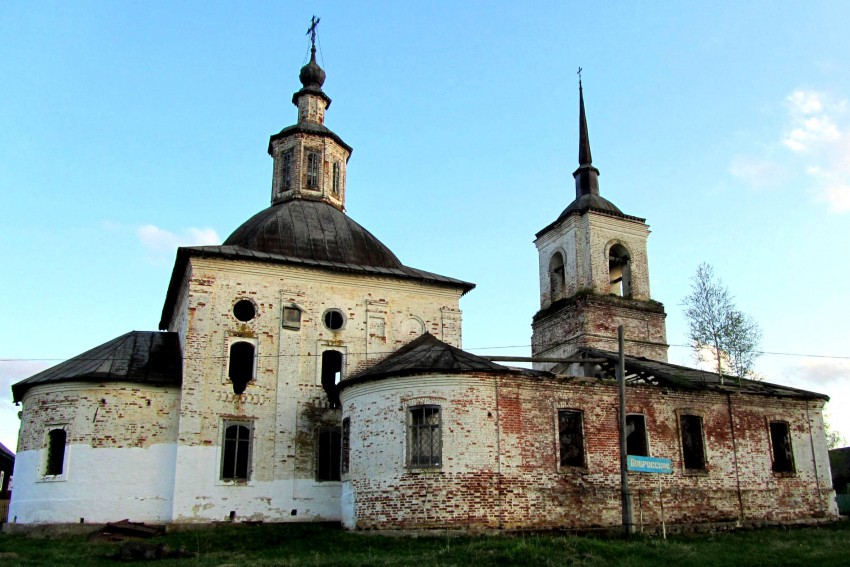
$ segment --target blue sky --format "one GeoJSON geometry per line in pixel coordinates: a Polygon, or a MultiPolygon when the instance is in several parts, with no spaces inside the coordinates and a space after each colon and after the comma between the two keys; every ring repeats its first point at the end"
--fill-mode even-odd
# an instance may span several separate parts
{"type": "Polygon", "coordinates": [[[271,163],[266,151],[268,138],[297,118],[291,99],[310,48],[306,30],[311,14],[319,15],[320,63],[328,74],[324,89],[333,100],[325,123],[355,149],[349,167],[347,211],[409,265],[478,283],[464,300],[464,346],[479,353],[529,355],[531,317],[539,306],[534,233],[556,218],[575,195],[571,172],[577,167],[577,67],[582,67],[594,164],[601,170],[600,192],[628,214],[645,217],[652,230],[649,247],[652,297],[666,304],[671,361],[692,364],[680,305],[699,262],[710,262],[744,309],[764,327],[763,351],[826,356],[763,355],[757,368],[768,380],[828,393],[832,425],[850,439],[849,262],[843,257],[850,235],[850,5],[844,2],[792,2],[614,3],[600,9],[589,2],[428,2],[419,6],[387,2],[241,3],[209,2],[33,2],[0,4],[0,188],[3,198],[0,360],[0,441],[14,449],[18,421],[7,385],[130,330],[155,330],[177,246],[218,242],[270,201],[271,163]]]}

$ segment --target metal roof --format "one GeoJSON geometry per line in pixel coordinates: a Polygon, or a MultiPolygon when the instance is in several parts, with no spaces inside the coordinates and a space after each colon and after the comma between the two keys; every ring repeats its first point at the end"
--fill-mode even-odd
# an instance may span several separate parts
{"type": "Polygon", "coordinates": [[[392,252],[371,233],[337,208],[325,202],[300,199],[295,199],[272,206],[254,215],[234,231],[224,242],[223,246],[240,246],[250,250],[282,256],[336,263],[389,268],[402,268],[402,263],[392,252]]]}
{"type": "MultiPolygon", "coordinates": [[[[642,383],[677,389],[696,390],[710,390],[733,393],[740,393],[769,396],[829,400],[828,396],[818,393],[775,384],[767,382],[743,379],[733,376],[724,376],[721,382],[721,376],[716,373],[644,358],[625,355],[626,384],[637,384],[642,383]]],[[[580,347],[574,356],[580,358],[601,358],[607,361],[596,365],[598,377],[615,378],[618,353],[586,347],[580,347]]],[[[551,371],[557,373],[565,372],[570,366],[566,364],[554,366],[551,371]]]]}
{"type": "Polygon", "coordinates": [[[382,361],[340,383],[341,389],[356,383],[384,378],[436,373],[445,374],[459,374],[475,372],[526,374],[530,376],[542,376],[551,374],[522,368],[513,368],[497,364],[448,344],[438,339],[429,333],[425,333],[402,347],[382,361]]]}
{"type": "Polygon", "coordinates": [[[107,381],[128,382],[167,386],[171,385],[178,386],[182,384],[182,357],[178,334],[169,332],[132,331],[12,385],[13,401],[17,403],[22,399],[27,390],[35,386],[50,383],[81,381],[107,381]]]}

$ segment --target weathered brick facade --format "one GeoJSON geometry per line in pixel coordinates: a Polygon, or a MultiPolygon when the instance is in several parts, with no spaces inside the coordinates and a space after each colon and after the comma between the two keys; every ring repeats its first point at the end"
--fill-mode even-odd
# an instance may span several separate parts
{"type": "MultiPolygon", "coordinates": [[[[568,377],[538,378],[471,373],[463,375],[430,375],[388,379],[354,385],[342,390],[343,415],[350,419],[351,442],[350,473],[344,477],[343,522],[356,529],[482,528],[589,528],[621,525],[617,387],[612,381],[568,377]],[[442,466],[433,469],[408,466],[408,407],[430,403],[442,408],[442,466]],[[578,410],[583,415],[585,467],[559,467],[558,409],[578,410]]],[[[628,387],[627,412],[645,415],[651,456],[672,458],[674,473],[660,478],[666,521],[672,525],[711,522],[758,523],[835,517],[835,510],[821,416],[822,400],[797,401],[738,394],[675,391],[651,386],[628,387]],[[690,472],[684,468],[678,416],[683,412],[703,417],[706,458],[705,471],[690,472]],[[794,473],[773,473],[768,422],[776,418],[790,424],[795,469],[794,473]]],[[[636,524],[648,527],[660,524],[658,476],[630,472],[636,524]]]]}

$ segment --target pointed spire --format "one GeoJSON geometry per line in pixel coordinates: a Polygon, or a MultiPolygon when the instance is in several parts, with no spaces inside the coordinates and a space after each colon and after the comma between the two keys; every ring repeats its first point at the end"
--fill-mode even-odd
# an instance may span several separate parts
{"type": "Polygon", "coordinates": [[[580,114],[579,118],[580,122],[579,127],[579,165],[592,165],[592,159],[587,126],[581,79],[579,81],[580,109],[580,114]]]}
{"type": "Polygon", "coordinates": [[[579,119],[579,168],[573,173],[576,184],[576,198],[586,195],[599,195],[598,178],[599,174],[599,170],[592,165],[592,160],[583,95],[583,89],[580,75],[581,69],[579,69],[579,96],[580,100],[579,119]]]}

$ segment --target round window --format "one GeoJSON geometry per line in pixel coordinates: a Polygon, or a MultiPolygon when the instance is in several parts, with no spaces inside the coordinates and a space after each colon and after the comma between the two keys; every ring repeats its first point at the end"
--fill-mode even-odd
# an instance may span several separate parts
{"type": "Polygon", "coordinates": [[[326,311],[323,318],[324,324],[329,330],[338,330],[342,328],[345,322],[345,318],[342,312],[337,309],[331,309],[326,311]]]}
{"type": "Polygon", "coordinates": [[[236,302],[233,307],[233,315],[240,321],[247,322],[253,319],[256,315],[256,309],[254,304],[251,300],[243,299],[236,302]]]}

